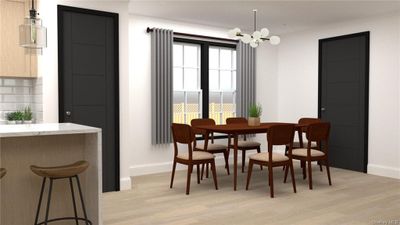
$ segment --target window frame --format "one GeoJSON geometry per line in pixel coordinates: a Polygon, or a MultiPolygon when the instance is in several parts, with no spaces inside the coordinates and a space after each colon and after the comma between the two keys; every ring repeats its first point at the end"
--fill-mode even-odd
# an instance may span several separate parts
{"type": "MultiPolygon", "coordinates": [[[[209,61],[209,51],[210,47],[219,47],[228,48],[236,50],[236,44],[225,43],[203,40],[198,40],[178,37],[174,37],[173,42],[181,43],[186,44],[195,44],[200,45],[200,88],[202,91],[202,106],[200,106],[202,109],[202,113],[201,111],[202,118],[209,118],[209,61]]],[[[236,74],[237,77],[237,71],[236,74]]]]}

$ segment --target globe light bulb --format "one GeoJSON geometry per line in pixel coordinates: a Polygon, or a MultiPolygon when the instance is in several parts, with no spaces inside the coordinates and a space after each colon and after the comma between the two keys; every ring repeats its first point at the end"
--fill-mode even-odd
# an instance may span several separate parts
{"type": "Polygon", "coordinates": [[[250,41],[250,46],[254,48],[256,48],[258,45],[258,43],[256,39],[254,39],[250,41]]]}
{"type": "Polygon", "coordinates": [[[271,36],[269,42],[270,40],[271,45],[278,45],[280,42],[280,37],[276,36],[271,36]]]}
{"type": "Polygon", "coordinates": [[[231,38],[236,38],[237,36],[236,37],[236,32],[233,28],[232,30],[229,30],[228,33],[228,37],[231,38]]]}
{"type": "Polygon", "coordinates": [[[266,28],[262,28],[261,31],[261,37],[265,38],[266,37],[269,35],[269,30],[266,28]]]}
{"type": "Polygon", "coordinates": [[[243,36],[241,38],[242,42],[246,44],[250,43],[251,39],[252,40],[250,35],[248,34],[243,34],[243,36]]]}
{"type": "Polygon", "coordinates": [[[253,34],[253,38],[257,40],[261,38],[261,32],[259,31],[255,31],[253,34]]]}

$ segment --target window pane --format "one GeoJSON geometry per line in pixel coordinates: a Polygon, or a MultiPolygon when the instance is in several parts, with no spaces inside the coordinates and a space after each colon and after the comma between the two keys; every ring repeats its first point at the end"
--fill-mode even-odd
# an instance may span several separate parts
{"type": "Polygon", "coordinates": [[[186,123],[189,124],[192,119],[200,118],[200,104],[199,106],[200,100],[199,96],[200,97],[198,92],[187,92],[187,97],[186,116],[186,123]]]}
{"type": "Polygon", "coordinates": [[[183,88],[183,69],[181,68],[174,68],[173,73],[173,89],[176,90],[182,90],[183,88]]]}
{"type": "Polygon", "coordinates": [[[184,123],[184,92],[173,91],[173,122],[176,123],[184,123]]]}
{"type": "Polygon", "coordinates": [[[218,69],[219,67],[219,49],[214,48],[210,48],[209,51],[209,68],[212,69],[218,69]]]}
{"type": "Polygon", "coordinates": [[[236,71],[233,71],[232,74],[232,80],[233,78],[232,83],[232,91],[236,90],[236,71]]]}
{"type": "Polygon", "coordinates": [[[220,92],[210,92],[209,95],[209,118],[211,118],[215,120],[216,124],[221,124],[221,109],[220,105],[221,101],[221,97],[220,92]]]}
{"type": "Polygon", "coordinates": [[[198,46],[185,45],[184,48],[184,66],[187,67],[192,67],[197,68],[198,66],[198,46]]]}
{"type": "Polygon", "coordinates": [[[183,46],[179,44],[174,44],[173,47],[173,65],[176,66],[181,66],[179,67],[183,66],[183,46]]]}
{"type": "Polygon", "coordinates": [[[229,71],[232,67],[232,63],[231,52],[232,52],[231,50],[221,49],[220,52],[220,68],[223,69],[229,69],[229,71]]]}
{"type": "Polygon", "coordinates": [[[224,102],[222,109],[222,120],[225,121],[226,121],[226,119],[230,117],[234,117],[235,115],[235,113],[234,113],[236,109],[234,108],[236,108],[234,104],[234,94],[231,92],[224,92],[223,95],[223,104],[224,102]]]}
{"type": "Polygon", "coordinates": [[[232,90],[232,82],[231,71],[220,71],[220,86],[222,90],[232,90]]]}
{"type": "Polygon", "coordinates": [[[235,70],[236,70],[236,51],[233,51],[232,54],[232,69],[235,70]]]}
{"type": "Polygon", "coordinates": [[[212,90],[219,90],[219,77],[218,70],[210,70],[209,73],[209,89],[212,90]]]}
{"type": "Polygon", "coordinates": [[[198,73],[198,69],[189,69],[185,68],[184,71],[184,88],[187,90],[197,90],[198,88],[198,79],[197,75],[198,73]]]}

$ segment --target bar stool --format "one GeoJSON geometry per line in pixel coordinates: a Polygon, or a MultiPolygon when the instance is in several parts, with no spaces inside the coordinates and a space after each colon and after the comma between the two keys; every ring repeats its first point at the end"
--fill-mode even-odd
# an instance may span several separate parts
{"type": "Polygon", "coordinates": [[[6,175],[7,171],[5,168],[0,168],[0,179],[4,177],[6,175]]]}
{"type": "Polygon", "coordinates": [[[79,221],[84,221],[86,225],[92,225],[91,221],[87,219],[87,215],[84,203],[82,192],[78,175],[85,171],[88,168],[89,164],[87,161],[79,161],[72,164],[54,167],[41,167],[33,165],[30,167],[33,173],[43,178],[37,211],[35,221],[35,225],[47,224],[51,222],[66,220],[75,220],[77,225],[79,224],[79,221]],[[74,212],[75,217],[65,217],[59,218],[49,219],[49,211],[52,191],[53,181],[59,179],[69,179],[70,186],[72,197],[74,212]],[[50,180],[48,197],[47,202],[45,220],[42,222],[38,223],[42,200],[46,179],[50,180]],[[75,199],[74,189],[73,185],[72,178],[75,178],[78,187],[84,218],[78,217],[77,214],[77,209],[75,199]]]}

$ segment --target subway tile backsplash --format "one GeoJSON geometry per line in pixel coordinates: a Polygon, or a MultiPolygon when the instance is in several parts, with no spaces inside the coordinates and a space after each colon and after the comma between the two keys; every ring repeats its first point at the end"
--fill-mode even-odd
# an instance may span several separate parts
{"type": "Polygon", "coordinates": [[[26,106],[30,106],[32,110],[33,114],[34,121],[38,123],[43,122],[43,115],[42,92],[42,79],[40,78],[33,79],[29,78],[0,78],[0,121],[6,120],[7,113],[18,110],[23,110],[26,106]]]}

